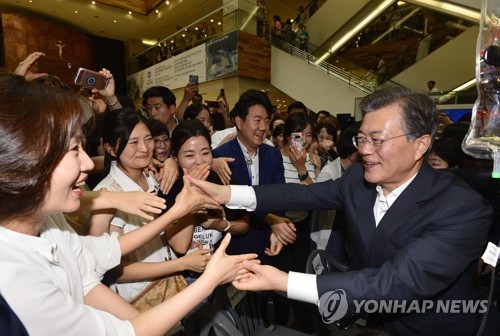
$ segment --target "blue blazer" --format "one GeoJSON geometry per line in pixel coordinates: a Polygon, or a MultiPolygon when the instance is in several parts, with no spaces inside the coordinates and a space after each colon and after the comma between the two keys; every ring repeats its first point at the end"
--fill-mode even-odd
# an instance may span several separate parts
{"type": "MultiPolygon", "coordinates": [[[[436,300],[481,300],[486,299],[476,276],[477,263],[487,241],[488,232],[492,219],[492,209],[486,201],[461,180],[452,174],[433,170],[425,162],[416,177],[391,206],[376,227],[373,210],[376,197],[376,185],[364,181],[364,168],[360,165],[356,165],[347,170],[340,179],[306,186],[294,184],[255,186],[258,211],[282,210],[316,210],[343,209],[346,216],[351,268],[350,272],[323,275],[316,277],[319,297],[326,292],[338,289],[345,290],[350,309],[354,309],[353,300],[433,300],[436,308],[436,300]]],[[[380,328],[392,335],[475,335],[483,314],[461,313],[438,314],[433,310],[428,310],[424,313],[392,314],[376,314],[369,317],[369,324],[380,328]]],[[[489,316],[489,327],[498,329],[497,311],[493,306],[489,316]]],[[[500,335],[499,329],[483,335],[500,335]]]]}
{"type": "MultiPolygon", "coordinates": [[[[268,211],[250,213],[249,232],[243,235],[234,236],[228,249],[228,253],[232,254],[251,253],[258,253],[260,261],[265,262],[267,258],[264,252],[265,248],[269,246],[270,227],[262,222],[265,215],[270,212],[277,213],[271,210],[268,211]]],[[[283,161],[280,151],[276,148],[263,143],[259,148],[259,185],[270,184],[278,184],[285,183],[283,161]]],[[[235,161],[229,164],[232,173],[230,184],[237,185],[251,185],[251,181],[245,159],[242,151],[236,138],[213,150],[213,157],[228,157],[235,158],[235,161]]],[[[281,212],[276,214],[282,215],[281,212]]]]}

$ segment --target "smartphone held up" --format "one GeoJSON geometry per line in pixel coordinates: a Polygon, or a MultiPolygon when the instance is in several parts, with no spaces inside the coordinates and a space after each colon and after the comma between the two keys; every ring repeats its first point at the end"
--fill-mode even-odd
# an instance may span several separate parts
{"type": "Polygon", "coordinates": [[[304,137],[302,132],[295,132],[291,134],[291,144],[298,152],[302,152],[304,148],[304,137]]]}
{"type": "Polygon", "coordinates": [[[109,80],[106,76],[94,71],[83,68],[79,68],[75,77],[74,81],[76,85],[86,88],[91,89],[103,90],[107,87],[109,80]]]}

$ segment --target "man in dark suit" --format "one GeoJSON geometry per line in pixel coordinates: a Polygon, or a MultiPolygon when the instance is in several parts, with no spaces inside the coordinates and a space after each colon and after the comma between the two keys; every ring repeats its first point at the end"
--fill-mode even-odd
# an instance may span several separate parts
{"type": "MultiPolygon", "coordinates": [[[[230,183],[237,185],[256,185],[285,183],[282,158],[279,150],[264,143],[273,109],[270,101],[265,93],[257,90],[248,90],[241,95],[231,114],[235,121],[237,129],[237,137],[223,145],[213,151],[213,157],[230,157],[236,160],[228,164],[232,172],[230,183]]],[[[232,254],[257,253],[263,262],[266,257],[264,251],[270,244],[270,237],[271,231],[269,225],[276,216],[270,215],[266,212],[252,212],[250,216],[250,228],[246,234],[233,237],[227,252],[232,254]]],[[[289,224],[277,223],[277,227],[289,224]]]]}
{"type": "MultiPolygon", "coordinates": [[[[484,248],[492,218],[492,209],[483,198],[458,178],[451,174],[432,170],[424,161],[424,156],[430,147],[437,128],[438,112],[436,106],[427,95],[402,88],[389,88],[374,93],[364,98],[361,104],[363,119],[358,135],[353,139],[361,157],[362,165],[353,165],[340,179],[306,186],[289,184],[268,186],[259,186],[245,190],[240,186],[222,187],[209,192],[207,183],[192,181],[222,203],[259,211],[282,210],[312,210],[343,209],[346,217],[351,271],[317,276],[290,272],[288,275],[269,266],[244,265],[254,274],[233,284],[240,289],[249,290],[278,290],[287,292],[288,297],[318,304],[321,313],[328,318],[343,309],[366,312],[381,302],[397,301],[398,307],[370,314],[367,324],[384,330],[392,335],[474,335],[478,329],[484,312],[485,298],[476,275],[477,262],[484,248]],[[458,304],[458,308],[437,310],[438,305],[445,305],[458,304]],[[472,312],[467,312],[463,304],[479,304],[472,312]],[[362,300],[372,300],[369,308],[358,303],[362,300]],[[331,299],[336,298],[339,305],[333,307],[331,299]],[[408,305],[414,303],[418,309],[409,309],[408,305]]],[[[499,335],[497,309],[492,307],[483,335],[499,335]]]]}

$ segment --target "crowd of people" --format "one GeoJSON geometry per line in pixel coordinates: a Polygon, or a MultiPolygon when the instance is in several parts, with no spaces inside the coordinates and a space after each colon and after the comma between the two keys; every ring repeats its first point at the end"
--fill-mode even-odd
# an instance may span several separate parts
{"type": "MultiPolygon", "coordinates": [[[[479,261],[488,240],[499,241],[498,218],[493,216],[499,191],[486,190],[473,178],[490,163],[467,156],[458,149],[468,129],[467,118],[453,124],[428,95],[401,88],[382,89],[362,99],[363,121],[341,126],[336,117],[325,110],[313,114],[300,100],[289,104],[286,114],[277,114],[266,92],[254,89],[243,92],[231,107],[222,91],[212,108],[204,104],[196,83],[188,83],[180,103],[169,88],[156,86],[145,90],[140,110],[114,91],[114,78],[106,68],[99,72],[109,80],[108,86],[87,96],[77,94],[55,78],[29,72],[31,65],[44,54],[35,52],[20,63],[14,74],[0,74],[0,132],[4,140],[0,146],[0,215],[0,263],[3,274],[0,280],[1,305],[10,309],[0,322],[1,334],[69,334],[150,335],[165,334],[220,284],[230,283],[239,290],[260,291],[263,310],[271,300],[274,308],[271,322],[311,333],[316,332],[317,309],[329,312],[331,291],[343,290],[347,311],[356,310],[355,300],[405,300],[409,301],[484,300],[486,294],[481,287],[479,274],[489,271],[479,261]],[[324,249],[348,268],[348,272],[319,275],[305,275],[309,253],[316,248],[324,249]],[[148,303],[148,310],[136,304],[159,280],[174,276],[186,284],[178,291],[148,303]],[[327,238],[318,233],[327,228],[327,238]]],[[[441,313],[434,308],[423,312],[361,314],[367,318],[367,328],[381,329],[389,335],[472,335],[480,327],[482,312],[441,313]]],[[[497,307],[493,306],[485,322],[485,335],[499,335],[497,307]]]]}

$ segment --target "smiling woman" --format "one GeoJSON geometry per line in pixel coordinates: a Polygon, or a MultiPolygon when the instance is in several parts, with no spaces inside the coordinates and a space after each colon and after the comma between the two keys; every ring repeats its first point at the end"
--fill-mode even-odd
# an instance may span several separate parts
{"type": "Polygon", "coordinates": [[[146,226],[124,236],[106,235],[98,237],[80,237],[70,228],[61,212],[77,210],[80,205],[81,191],[74,186],[84,181],[93,164],[82,148],[80,133],[82,108],[79,98],[73,94],[28,81],[19,76],[0,74],[0,158],[0,268],[2,272],[0,279],[0,292],[31,335],[153,335],[164,334],[218,285],[232,280],[243,273],[241,262],[256,256],[227,256],[224,252],[230,239],[226,238],[212,258],[201,278],[180,293],[144,314],[140,314],[124,300],[100,283],[101,274],[119,263],[121,256],[138,248],[154,237],[166,227],[188,213],[218,206],[215,202],[191,191],[188,182],[178,197],[178,202],[166,213],[146,226]]]}

